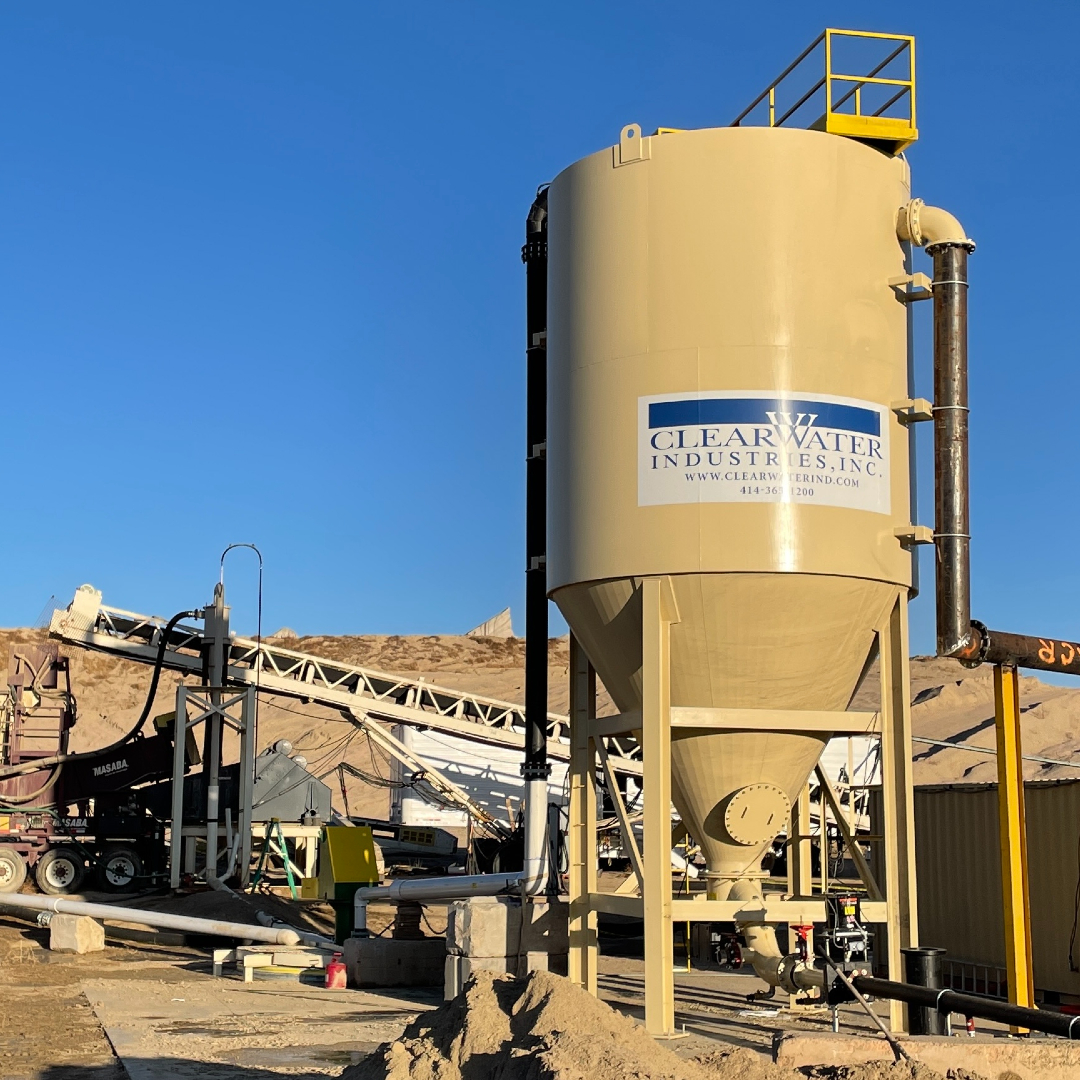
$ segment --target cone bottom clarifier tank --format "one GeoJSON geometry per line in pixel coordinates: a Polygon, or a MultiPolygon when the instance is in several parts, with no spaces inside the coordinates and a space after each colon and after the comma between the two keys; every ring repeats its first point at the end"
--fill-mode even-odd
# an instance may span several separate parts
{"type": "MultiPolygon", "coordinates": [[[[645,137],[631,124],[618,145],[579,161],[557,176],[549,191],[548,409],[549,591],[621,711],[641,708],[641,578],[660,575],[669,579],[680,619],[670,627],[671,706],[837,712],[847,708],[884,619],[913,582],[912,556],[899,535],[911,520],[909,433],[892,407],[910,397],[907,308],[889,282],[905,275],[906,251],[896,232],[897,214],[910,199],[907,163],[857,141],[816,131],[752,128],[705,129],[645,137]]],[[[707,859],[710,895],[723,899],[736,879],[758,875],[762,854],[779,832],[832,732],[678,728],[671,735],[672,801],[707,859]]]]}

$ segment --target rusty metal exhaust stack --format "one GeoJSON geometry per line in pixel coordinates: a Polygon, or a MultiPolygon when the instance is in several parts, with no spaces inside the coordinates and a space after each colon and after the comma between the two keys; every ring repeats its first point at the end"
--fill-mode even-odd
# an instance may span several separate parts
{"type": "Polygon", "coordinates": [[[967,261],[970,248],[966,243],[944,242],[930,245],[927,252],[933,257],[934,351],[935,522],[937,655],[973,660],[979,652],[978,632],[971,624],[968,416],[968,346],[967,261]]]}
{"type": "Polygon", "coordinates": [[[975,247],[954,215],[915,198],[902,207],[897,219],[898,237],[916,246],[924,246],[933,260],[934,355],[935,530],[937,654],[975,663],[981,662],[982,636],[971,620],[968,418],[968,301],[967,259],[975,247]]]}

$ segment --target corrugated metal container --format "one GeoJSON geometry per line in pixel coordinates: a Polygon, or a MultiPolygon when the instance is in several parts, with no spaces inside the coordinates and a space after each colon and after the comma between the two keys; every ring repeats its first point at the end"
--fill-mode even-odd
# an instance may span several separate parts
{"type": "MultiPolygon", "coordinates": [[[[944,947],[952,959],[1005,968],[1003,907],[1001,885],[997,785],[968,784],[918,787],[914,790],[920,936],[921,944],[944,947]]],[[[1080,944],[1076,936],[1080,878],[1080,780],[1031,782],[1025,783],[1035,989],[1080,998],[1080,944]]]]}

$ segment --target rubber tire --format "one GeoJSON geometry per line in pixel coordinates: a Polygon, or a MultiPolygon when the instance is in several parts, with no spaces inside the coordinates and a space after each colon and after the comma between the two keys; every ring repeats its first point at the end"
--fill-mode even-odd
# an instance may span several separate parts
{"type": "Polygon", "coordinates": [[[143,864],[138,854],[131,846],[117,844],[106,847],[96,859],[96,876],[98,885],[102,890],[112,892],[123,892],[131,888],[133,884],[144,872],[143,864]],[[129,862],[133,873],[127,882],[120,884],[110,881],[107,875],[108,862],[118,856],[124,856],[129,862]]]}
{"type": "Polygon", "coordinates": [[[18,892],[26,880],[28,871],[27,864],[24,858],[15,848],[8,845],[0,845],[0,893],[18,892]]]}
{"type": "Polygon", "coordinates": [[[85,879],[85,867],[82,854],[76,849],[65,844],[49,849],[37,862],[34,869],[36,883],[41,892],[51,895],[62,896],[77,892],[85,879]],[[71,869],[71,878],[61,883],[49,882],[49,869],[55,865],[66,863],[71,869]]]}

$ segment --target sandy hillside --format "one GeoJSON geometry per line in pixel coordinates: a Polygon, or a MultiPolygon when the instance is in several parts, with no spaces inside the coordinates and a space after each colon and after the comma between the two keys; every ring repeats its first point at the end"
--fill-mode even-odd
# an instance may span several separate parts
{"type": "MultiPolygon", "coordinates": [[[[523,701],[524,640],[520,639],[481,639],[462,636],[369,636],[293,638],[281,643],[289,649],[397,675],[421,677],[427,682],[518,703],[523,701]]],[[[326,779],[334,794],[334,806],[340,810],[339,779],[333,768],[343,759],[372,776],[390,778],[392,764],[338,711],[287,697],[266,695],[260,706],[258,739],[259,749],[285,737],[308,759],[309,766],[316,774],[331,773],[326,779]]],[[[78,704],[78,719],[69,748],[80,752],[104,746],[126,734],[143,708],[151,674],[151,667],[62,644],[61,652],[70,658],[72,685],[78,704]]],[[[377,817],[388,816],[389,790],[348,776],[346,783],[351,813],[377,817]]],[[[569,646],[566,639],[551,641],[550,709],[564,713],[568,707],[569,646]]],[[[165,671],[162,675],[151,716],[173,711],[178,675],[165,671]]],[[[14,645],[48,640],[43,630],[0,630],[0,655],[6,656],[14,645]]],[[[612,711],[606,693],[600,693],[600,711],[612,711]]]]}
{"type": "MultiPolygon", "coordinates": [[[[949,742],[959,742],[991,749],[995,748],[993,668],[985,665],[970,670],[953,661],[916,656],[911,663],[912,722],[914,735],[949,742]]],[[[1023,747],[1025,755],[1076,763],[1076,767],[1025,762],[1026,779],[1080,779],[1080,688],[1047,685],[1032,675],[1021,676],[1021,708],[1024,714],[1023,747]]],[[[993,755],[914,743],[915,779],[917,784],[996,781],[996,765],[993,755]]],[[[855,708],[877,708],[876,680],[877,672],[873,670],[853,704],[855,708]]]]}
{"type": "MultiPolygon", "coordinates": [[[[393,674],[423,677],[426,681],[518,703],[523,700],[523,639],[480,639],[457,636],[369,636],[309,637],[287,641],[288,648],[393,674]]],[[[915,657],[910,668],[915,735],[994,748],[992,668],[969,670],[952,661],[915,657]]],[[[72,750],[86,750],[105,745],[127,731],[143,706],[150,676],[149,667],[62,645],[71,660],[73,686],[79,705],[79,721],[73,733],[72,750]]],[[[343,757],[370,775],[390,777],[390,765],[349,722],[333,710],[283,697],[268,697],[260,708],[259,747],[286,737],[306,756],[315,773],[331,770],[343,757]]],[[[1024,753],[1080,764],[1080,690],[1049,685],[1027,675],[1022,680],[1022,707],[1025,712],[1024,753]]],[[[996,772],[992,756],[916,743],[915,752],[917,784],[993,781],[996,772]]],[[[550,708],[558,713],[567,711],[569,652],[566,639],[551,641],[550,708]]],[[[382,817],[388,805],[387,789],[348,781],[351,811],[382,817]]],[[[1027,778],[1080,778],[1080,768],[1027,762],[1027,778]]],[[[172,710],[177,677],[165,672],[151,716],[172,710]]],[[[852,706],[865,709],[877,708],[877,671],[871,671],[852,706]]],[[[43,639],[43,631],[1,630],[0,647],[5,654],[12,645],[43,639]]],[[[599,712],[613,711],[609,699],[602,693],[599,712]]],[[[328,778],[337,799],[337,775],[328,778]]]]}

